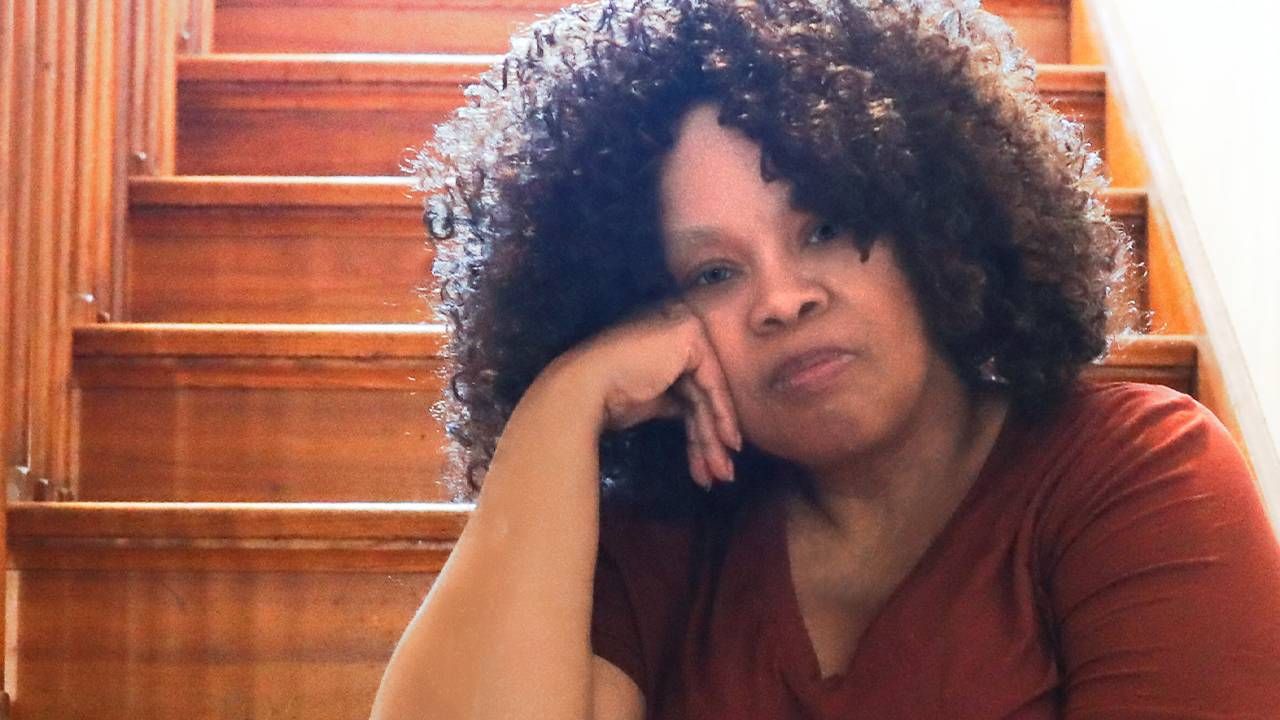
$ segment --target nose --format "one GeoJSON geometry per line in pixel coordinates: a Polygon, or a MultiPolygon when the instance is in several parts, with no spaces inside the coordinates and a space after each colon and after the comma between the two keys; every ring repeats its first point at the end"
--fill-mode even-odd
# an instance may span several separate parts
{"type": "Polygon", "coordinates": [[[751,327],[758,332],[768,332],[792,325],[804,318],[821,314],[830,302],[828,291],[819,281],[790,269],[779,268],[771,272],[760,274],[750,318],[751,327]]]}

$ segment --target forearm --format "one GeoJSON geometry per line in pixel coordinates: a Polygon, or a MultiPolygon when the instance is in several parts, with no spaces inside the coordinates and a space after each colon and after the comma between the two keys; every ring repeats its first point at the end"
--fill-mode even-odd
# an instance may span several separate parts
{"type": "Polygon", "coordinates": [[[398,718],[541,718],[561,720],[590,716],[592,654],[590,644],[591,599],[599,529],[598,420],[555,388],[535,386],[529,393],[546,392],[546,397],[527,397],[515,411],[500,442],[473,515],[440,575],[400,642],[383,679],[374,708],[374,720],[398,718]]]}

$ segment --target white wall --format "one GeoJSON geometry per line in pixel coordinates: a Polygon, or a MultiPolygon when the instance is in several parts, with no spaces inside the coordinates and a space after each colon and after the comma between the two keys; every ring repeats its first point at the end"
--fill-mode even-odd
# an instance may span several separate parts
{"type": "MultiPolygon", "coordinates": [[[[1233,358],[1229,348],[1223,359],[1232,403],[1241,413],[1241,423],[1274,524],[1280,527],[1280,363],[1280,42],[1280,4],[1273,0],[1225,0],[1218,2],[1183,0],[1105,0],[1132,49],[1150,106],[1158,116],[1164,140],[1204,249],[1201,277],[1191,277],[1209,324],[1216,301],[1218,318],[1225,320],[1241,351],[1233,358]]],[[[1210,331],[1216,349],[1221,339],[1210,331]]],[[[1183,256],[1189,265],[1197,258],[1183,256]]]]}

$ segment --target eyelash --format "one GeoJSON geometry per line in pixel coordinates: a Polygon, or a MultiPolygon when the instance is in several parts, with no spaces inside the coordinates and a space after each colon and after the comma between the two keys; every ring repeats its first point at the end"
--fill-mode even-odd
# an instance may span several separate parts
{"type": "MultiPolygon", "coordinates": [[[[815,224],[806,237],[806,240],[813,240],[820,230],[830,229],[818,244],[827,244],[845,235],[847,230],[836,222],[825,221],[815,224]]],[[[700,287],[718,284],[717,282],[703,282],[703,278],[708,272],[728,269],[723,265],[713,265],[694,273],[688,285],[695,287],[700,287]]]]}

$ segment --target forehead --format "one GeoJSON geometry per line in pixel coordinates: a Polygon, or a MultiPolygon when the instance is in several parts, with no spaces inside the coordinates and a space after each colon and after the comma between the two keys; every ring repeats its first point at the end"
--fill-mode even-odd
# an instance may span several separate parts
{"type": "Polygon", "coordinates": [[[717,120],[717,107],[705,104],[693,107],[676,125],[676,142],[663,161],[659,189],[664,236],[694,226],[715,225],[724,222],[762,220],[789,209],[789,184],[781,179],[766,183],[761,175],[761,147],[738,129],[721,126],[717,120]]]}

